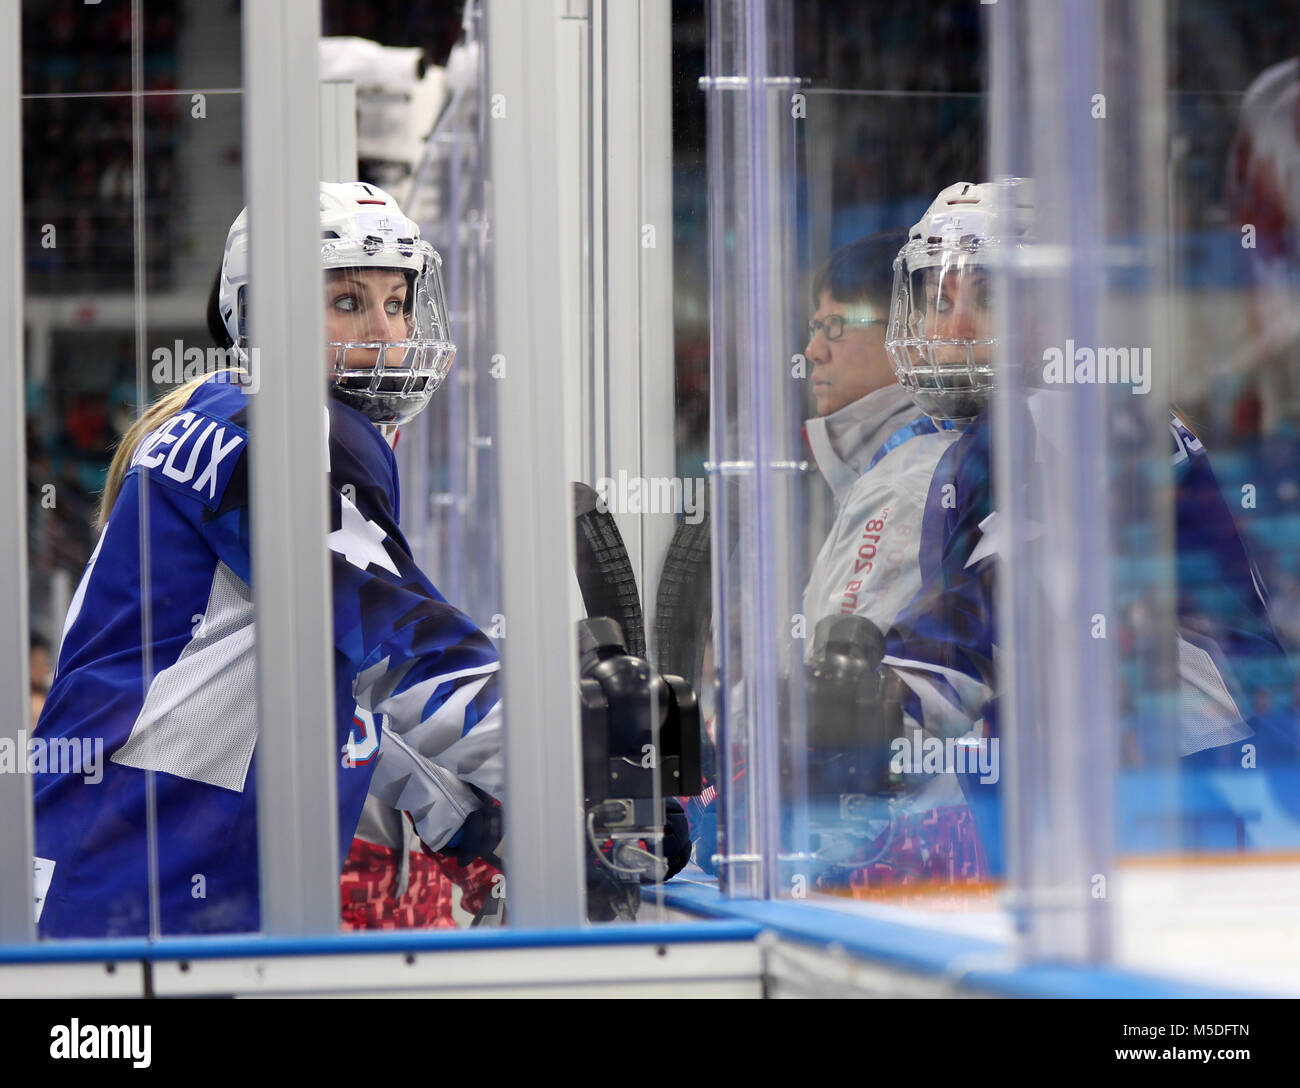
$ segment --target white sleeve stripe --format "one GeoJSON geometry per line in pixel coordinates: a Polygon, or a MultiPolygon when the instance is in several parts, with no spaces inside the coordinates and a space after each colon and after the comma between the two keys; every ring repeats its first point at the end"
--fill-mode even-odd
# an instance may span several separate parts
{"type": "Polygon", "coordinates": [[[1180,692],[1179,737],[1181,755],[1186,756],[1246,739],[1254,732],[1245,721],[1237,704],[1227,686],[1221,668],[1210,651],[1186,640],[1180,634],[1177,644],[1179,660],[1180,692]]]}
{"type": "Polygon", "coordinates": [[[1212,657],[1206,650],[1191,643],[1179,636],[1177,642],[1179,657],[1179,673],[1184,682],[1189,683],[1208,698],[1221,710],[1237,719],[1243,717],[1212,657]]]}
{"type": "Polygon", "coordinates": [[[886,655],[881,663],[891,667],[920,701],[924,722],[920,723],[930,733],[955,736],[965,734],[982,714],[984,705],[992,696],[992,690],[986,685],[956,670],[928,663],[908,660],[886,655]],[[951,699],[938,685],[945,679],[955,692],[960,704],[955,706],[951,699]]]}
{"type": "Polygon", "coordinates": [[[499,671],[501,666],[499,660],[482,665],[471,667],[433,677],[421,682],[422,685],[432,683],[438,685],[467,676],[484,675],[499,671]]]}
{"type": "MultiPolygon", "coordinates": [[[[364,698],[375,694],[372,690],[381,679],[386,679],[388,685],[394,686],[415,664],[413,659],[404,660],[397,668],[401,670],[397,680],[393,680],[390,674],[396,670],[390,666],[391,658],[387,657],[360,673],[354,684],[354,694],[358,701],[373,711],[376,707],[367,703],[364,698]]],[[[427,690],[430,696],[437,686],[468,676],[487,675],[500,670],[500,660],[481,665],[469,667],[422,680],[412,688],[394,695],[391,688],[381,684],[380,691],[385,692],[377,702],[386,704],[392,699],[405,697],[410,691],[418,689],[427,690]]]]}
{"type": "MultiPolygon", "coordinates": [[[[489,682],[491,676],[483,676],[482,678],[465,684],[452,691],[430,719],[430,721],[453,714],[463,728],[467,708],[489,682]]],[[[430,693],[437,689],[437,683],[430,681],[430,693]]]]}
{"type": "Polygon", "coordinates": [[[389,697],[374,707],[375,712],[389,715],[389,729],[396,734],[402,734],[408,743],[425,757],[436,759],[462,737],[467,708],[492,678],[489,674],[452,691],[430,716],[423,718],[424,708],[436,690],[446,682],[443,678],[432,678],[415,685],[406,691],[389,697]]]}
{"type": "Polygon", "coordinates": [[[934,674],[948,681],[956,692],[963,705],[969,705],[976,700],[984,701],[989,697],[991,689],[984,683],[958,670],[929,663],[886,655],[882,659],[882,663],[895,669],[934,674]]]}

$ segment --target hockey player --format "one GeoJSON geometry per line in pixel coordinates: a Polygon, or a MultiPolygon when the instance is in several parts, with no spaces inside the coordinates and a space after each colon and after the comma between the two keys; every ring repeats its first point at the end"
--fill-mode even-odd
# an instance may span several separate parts
{"type": "MultiPolygon", "coordinates": [[[[1017,180],[985,185],[957,184],[942,191],[899,254],[887,344],[899,376],[922,408],[939,420],[975,420],[944,454],[934,478],[924,520],[920,553],[923,588],[890,631],[885,661],[910,688],[909,723],[931,736],[988,741],[998,733],[997,621],[994,586],[997,558],[1007,542],[999,540],[991,482],[991,430],[987,406],[999,367],[1006,365],[993,332],[990,263],[994,256],[1031,243],[1034,213],[1032,182],[1017,180]]],[[[1276,767],[1296,759],[1295,727],[1248,716],[1245,676],[1256,667],[1287,668],[1253,567],[1200,442],[1176,412],[1169,419],[1174,475],[1178,587],[1179,745],[1185,766],[1220,748],[1249,740],[1258,745],[1260,765],[1276,767]],[[1194,564],[1210,561],[1219,581],[1214,605],[1196,600],[1188,574],[1194,564]]],[[[997,784],[963,777],[994,872],[1003,868],[997,784]]],[[[1026,409],[1043,441],[1044,398],[1064,395],[1045,389],[1030,396],[1026,409]]]]}
{"type": "MultiPolygon", "coordinates": [[[[885,345],[895,258],[907,236],[902,230],[869,236],[836,251],[813,280],[815,310],[805,355],[809,362],[818,415],[805,423],[805,435],[820,473],[835,496],[836,517],[810,572],[803,603],[809,636],[826,616],[863,615],[884,633],[921,588],[920,552],[922,519],[936,466],[961,432],[926,416],[896,379],[885,345]]],[[[823,871],[814,877],[824,887],[843,882],[859,887],[918,883],[970,883],[984,875],[970,817],[954,776],[936,778],[904,803],[892,806],[892,819],[878,841],[851,855],[835,873],[823,871]]]]}
{"type": "MultiPolygon", "coordinates": [[[[896,379],[884,341],[893,277],[893,261],[907,236],[902,230],[862,238],[836,251],[813,277],[809,340],[805,348],[817,414],[805,423],[804,434],[819,471],[835,498],[835,518],[810,572],[802,601],[811,654],[814,630],[824,618],[842,615],[862,615],[884,632],[920,588],[919,548],[921,523],[934,469],[960,432],[927,418],[896,379]]],[[[979,880],[983,873],[971,821],[956,779],[948,775],[892,809],[892,819],[879,838],[846,856],[835,847],[835,864],[814,863],[813,880],[822,889],[936,882],[946,884],[979,880]]],[[[695,853],[706,869],[714,848],[715,808],[693,800],[690,807],[700,843],[695,853]]]]}
{"type": "MultiPolygon", "coordinates": [[[[56,678],[39,727],[44,738],[103,747],[99,777],[50,769],[35,776],[36,851],[50,879],[39,926],[46,936],[107,936],[151,933],[152,890],[156,889],[156,925],[162,934],[244,931],[259,928],[256,775],[255,635],[249,541],[247,383],[237,371],[224,371],[175,389],[151,407],[124,438],[111,469],[101,514],[102,531],[67,618],[56,678]]],[[[486,636],[443,599],[417,567],[399,530],[397,475],[393,454],[376,427],[400,425],[424,408],[453,359],[436,254],[388,194],[361,183],[321,185],[321,219],[329,398],[326,420],[330,498],[340,859],[346,856],[368,787],[393,808],[410,811],[421,840],[434,849],[453,841],[469,816],[502,790],[497,654],[486,636]]],[[[219,313],[240,353],[247,347],[248,228],[245,210],[229,231],[221,273],[219,313]]]]}

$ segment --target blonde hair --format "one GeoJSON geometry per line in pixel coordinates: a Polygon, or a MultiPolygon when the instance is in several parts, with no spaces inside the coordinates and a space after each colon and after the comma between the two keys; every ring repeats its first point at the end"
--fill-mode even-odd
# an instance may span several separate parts
{"type": "MultiPolygon", "coordinates": [[[[181,411],[197,388],[211,377],[211,373],[201,375],[169,391],[146,408],[122,437],[114,453],[96,517],[96,529],[101,532],[106,525],[113,506],[119,494],[132,457],[142,441],[166,420],[181,411]]],[[[231,373],[244,374],[239,368],[231,368],[231,373]]]]}

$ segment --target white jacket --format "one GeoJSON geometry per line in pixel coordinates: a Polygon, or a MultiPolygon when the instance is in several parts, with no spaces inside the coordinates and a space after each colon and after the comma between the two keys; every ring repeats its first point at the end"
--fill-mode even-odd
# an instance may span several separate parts
{"type": "MultiPolygon", "coordinates": [[[[933,476],[943,455],[960,436],[961,430],[937,430],[901,386],[893,385],[867,395],[828,416],[807,421],[805,432],[819,469],[834,494],[837,509],[834,522],[812,568],[803,599],[806,624],[805,657],[811,652],[817,622],[831,614],[865,615],[885,635],[921,588],[920,550],[922,522],[933,476]]],[[[908,795],[903,807],[917,813],[965,803],[959,783],[951,772],[931,775],[908,795]]]]}
{"type": "Polygon", "coordinates": [[[804,595],[803,609],[807,624],[806,654],[811,650],[816,623],[828,615],[858,614],[870,619],[884,635],[921,587],[919,555],[922,522],[932,478],[941,456],[962,433],[956,430],[935,430],[901,386],[893,385],[867,395],[828,416],[810,420],[804,425],[807,439],[821,473],[834,494],[837,509],[834,522],[812,568],[804,595]],[[916,423],[919,435],[906,430],[909,423],[916,423]],[[877,454],[888,442],[892,446],[877,460],[877,454]]]}

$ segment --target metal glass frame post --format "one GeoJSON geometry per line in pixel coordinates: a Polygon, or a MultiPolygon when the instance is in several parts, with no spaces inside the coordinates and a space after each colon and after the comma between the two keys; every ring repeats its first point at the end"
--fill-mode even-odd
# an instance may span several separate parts
{"type": "MultiPolygon", "coordinates": [[[[592,380],[592,388],[605,394],[592,416],[605,433],[594,435],[594,477],[615,476],[620,469],[647,480],[672,478],[676,475],[672,303],[671,11],[667,0],[639,0],[635,3],[598,0],[593,11],[593,96],[603,104],[593,132],[591,214],[598,222],[591,234],[602,243],[593,249],[592,280],[602,277],[603,335],[592,340],[591,367],[603,371],[603,382],[592,380]]],[[[653,611],[660,568],[676,524],[667,514],[640,516],[614,511],[641,591],[647,634],[653,631],[653,611]]]]}
{"type": "Polygon", "coordinates": [[[25,772],[27,723],[30,715],[29,637],[24,368],[23,338],[24,316],[21,84],[22,73],[20,0],[2,0],[0,11],[0,144],[8,153],[0,157],[0,300],[0,324],[9,361],[4,370],[4,389],[0,393],[0,434],[10,453],[3,459],[11,467],[0,474],[0,553],[7,557],[0,575],[0,615],[7,617],[0,627],[0,690],[10,706],[0,738],[14,743],[18,772],[0,774],[0,944],[31,943],[35,938],[33,915],[33,852],[34,834],[31,781],[25,772]]]}
{"type": "Polygon", "coordinates": [[[281,935],[336,932],[339,925],[337,769],[338,763],[334,695],[331,585],[326,540],[329,525],[325,457],[322,303],[319,225],[319,112],[318,49],[321,10],[318,0],[274,0],[243,12],[245,176],[250,232],[250,346],[260,351],[259,388],[251,403],[250,478],[259,725],[256,763],[262,930],[281,935]]]}
{"type": "Polygon", "coordinates": [[[790,529],[796,523],[798,462],[790,454],[799,432],[788,376],[787,345],[796,341],[789,270],[794,267],[791,99],[792,10],[788,0],[713,0],[709,9],[708,142],[711,304],[711,452],[715,641],[723,782],[740,784],[722,792],[720,817],[721,879],[729,894],[774,898],[780,891],[781,815],[781,739],[783,731],[802,728],[802,655],[788,637],[801,589],[790,529]],[[788,678],[787,721],[781,721],[781,676],[788,678]]]}
{"type": "MultiPolygon", "coordinates": [[[[1159,338],[1160,290],[1156,240],[1164,223],[1162,4],[1098,5],[1089,0],[1006,0],[990,8],[990,158],[993,176],[1032,176],[1036,182],[1035,238],[997,271],[997,337],[1003,354],[995,408],[994,465],[1000,563],[998,592],[1006,855],[1020,953],[1027,959],[1105,962],[1113,956],[1116,785],[1119,751],[1117,656],[1104,624],[1119,627],[1114,573],[1117,553],[1112,497],[1120,486],[1146,486],[1154,525],[1173,523],[1156,471],[1167,464],[1167,374],[1136,405],[1128,389],[1099,383],[1051,386],[1042,371],[1045,346],[1147,343],[1159,338]],[[1146,455],[1153,471],[1140,482],[1117,480],[1110,421],[1121,411],[1150,436],[1146,455]],[[1127,85],[1118,84],[1116,73],[1137,73],[1127,85]]],[[[1169,557],[1173,545],[1166,531],[1158,552],[1169,557]]],[[[1173,632],[1166,599],[1161,628],[1173,632]]]]}
{"type": "Polygon", "coordinates": [[[579,120],[556,109],[561,79],[574,76],[559,69],[563,23],[572,17],[566,0],[491,0],[486,7],[490,167],[495,311],[491,354],[501,358],[498,413],[502,585],[506,635],[502,642],[505,715],[507,896],[511,925],[534,928],[580,925],[585,919],[585,862],[581,831],[582,797],[576,632],[570,606],[574,547],[570,461],[566,454],[573,417],[566,395],[563,327],[581,316],[579,297],[562,271],[580,257],[578,237],[562,237],[563,210],[581,197],[573,184],[574,162],[562,155],[561,129],[579,120]]]}

